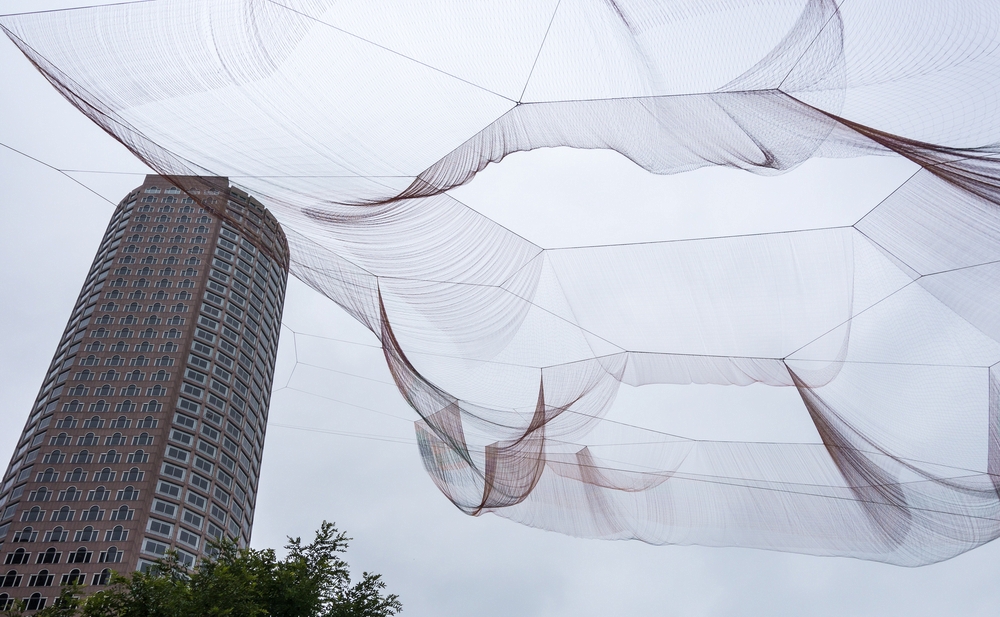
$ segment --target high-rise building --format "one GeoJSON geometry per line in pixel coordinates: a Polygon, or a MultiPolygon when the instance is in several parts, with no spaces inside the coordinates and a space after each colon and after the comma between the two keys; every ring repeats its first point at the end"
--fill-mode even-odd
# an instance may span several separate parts
{"type": "Polygon", "coordinates": [[[57,595],[60,583],[81,582],[89,594],[107,582],[110,572],[144,568],[171,548],[189,565],[208,550],[208,540],[225,536],[245,546],[250,537],[288,266],[288,245],[278,222],[257,200],[230,186],[226,178],[149,176],[117,206],[0,486],[0,607],[22,598],[35,610],[57,595]]]}

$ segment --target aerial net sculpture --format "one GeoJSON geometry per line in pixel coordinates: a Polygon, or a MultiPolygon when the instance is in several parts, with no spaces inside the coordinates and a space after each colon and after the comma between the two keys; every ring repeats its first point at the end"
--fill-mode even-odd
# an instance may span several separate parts
{"type": "Polygon", "coordinates": [[[295,275],[337,303],[378,336],[399,391],[419,416],[415,430],[426,471],[446,497],[470,516],[490,512],[525,524],[581,537],[760,548],[918,565],[950,558],[1000,536],[1000,4],[990,0],[499,0],[483,3],[295,0],[177,0],[1,17],[2,29],[64,97],[161,174],[231,176],[273,210],[288,232],[295,275]],[[915,162],[916,173],[851,226],[731,237],[570,248],[540,247],[458,201],[450,192],[511,153],[554,147],[614,150],[652,174],[679,174],[711,165],[776,176],[817,157],[892,156],[915,162]],[[621,388],[654,384],[764,385],[796,390],[817,437],[808,444],[714,441],[666,434],[607,416],[621,388]]]}

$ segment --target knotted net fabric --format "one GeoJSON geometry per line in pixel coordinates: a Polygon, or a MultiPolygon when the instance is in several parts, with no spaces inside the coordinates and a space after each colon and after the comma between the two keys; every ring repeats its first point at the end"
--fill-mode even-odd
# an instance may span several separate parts
{"type": "Polygon", "coordinates": [[[525,524],[581,537],[760,548],[918,565],[947,559],[998,537],[1000,523],[1000,3],[974,0],[501,0],[476,2],[275,0],[161,1],[0,17],[4,32],[71,103],[162,175],[228,175],[267,205],[286,228],[295,275],[331,299],[378,336],[399,391],[419,416],[415,430],[426,470],[443,494],[467,514],[493,513],[525,524]],[[451,191],[512,153],[555,147],[615,151],[651,174],[680,174],[715,165],[764,176],[783,174],[813,158],[883,156],[909,159],[919,170],[853,225],[732,237],[568,248],[538,246],[457,200],[451,191]],[[608,416],[621,389],[657,384],[763,385],[796,390],[817,438],[805,443],[711,441],[667,434],[608,416]]]}

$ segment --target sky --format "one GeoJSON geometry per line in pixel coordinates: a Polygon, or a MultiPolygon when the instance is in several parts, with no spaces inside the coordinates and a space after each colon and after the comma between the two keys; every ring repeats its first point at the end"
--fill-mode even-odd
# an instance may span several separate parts
{"type": "MultiPolygon", "coordinates": [[[[713,615],[994,615],[1000,598],[994,575],[1000,562],[1000,545],[992,543],[943,563],[912,569],[840,558],[823,558],[747,549],[664,546],[579,539],[525,527],[495,516],[466,517],[446,500],[423,471],[412,430],[416,416],[394,388],[376,339],[331,302],[293,278],[289,284],[257,502],[252,545],[279,548],[288,536],[308,537],[325,518],[354,538],[346,558],[355,570],[379,572],[402,601],[407,617],[464,614],[484,616],[713,615]]],[[[0,456],[12,450],[115,203],[142,180],[146,167],[61,98],[5,38],[0,38],[0,202],[3,214],[0,285],[0,456]]],[[[849,222],[913,171],[906,163],[886,159],[808,164],[764,196],[755,177],[713,169],[679,178],[650,178],[614,155],[564,152],[514,157],[453,194],[544,247],[793,229],[849,222]],[[610,224],[602,207],[610,181],[631,186],[636,215],[610,224]],[[577,214],[567,226],[557,212],[535,217],[554,200],[573,204],[577,214]],[[733,208],[733,195],[754,195],[733,208]],[[665,205],[656,200],[665,190],[674,198],[665,205]]],[[[721,418],[717,426],[729,427],[737,437],[783,435],[789,423],[750,414],[751,421],[721,418]]],[[[38,3],[0,1],[0,14],[38,7],[38,3]]],[[[731,394],[705,391],[705,401],[731,394]]],[[[795,418],[793,400],[782,413],[795,418]]]]}

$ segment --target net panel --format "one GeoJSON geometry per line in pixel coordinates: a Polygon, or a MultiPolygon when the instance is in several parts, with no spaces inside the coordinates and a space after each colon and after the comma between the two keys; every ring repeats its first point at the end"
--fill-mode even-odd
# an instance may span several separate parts
{"type": "Polygon", "coordinates": [[[378,336],[397,387],[419,416],[415,429],[425,468],[442,493],[467,514],[493,513],[525,524],[584,537],[760,548],[918,565],[949,558],[1000,536],[1000,291],[1000,167],[999,6],[988,1],[590,0],[484,2],[464,7],[442,2],[330,2],[322,0],[177,0],[1,17],[4,32],[71,103],[161,174],[230,176],[274,211],[287,232],[294,274],[338,304],[378,336]],[[557,147],[617,152],[651,174],[680,174],[704,167],[725,167],[764,176],[786,174],[814,157],[901,156],[921,169],[853,225],[770,234],[569,248],[539,246],[457,200],[450,192],[512,153],[557,147]],[[784,443],[692,439],[625,421],[614,404],[623,388],[698,385],[791,388],[815,432],[812,442],[784,443]]]}

